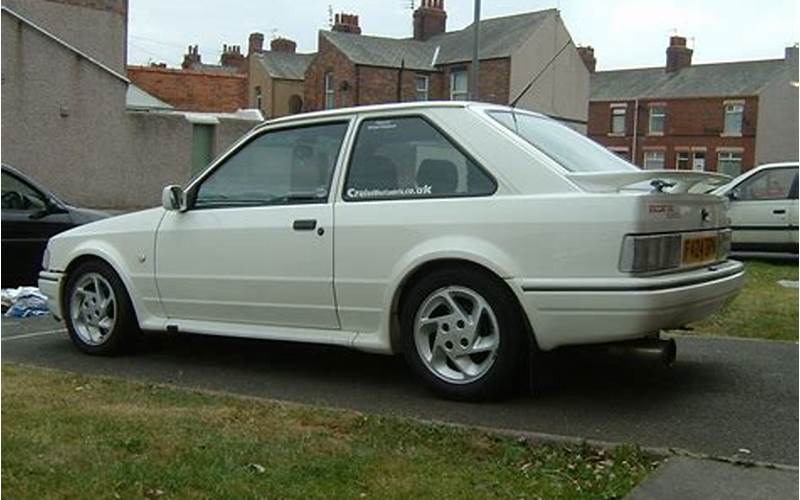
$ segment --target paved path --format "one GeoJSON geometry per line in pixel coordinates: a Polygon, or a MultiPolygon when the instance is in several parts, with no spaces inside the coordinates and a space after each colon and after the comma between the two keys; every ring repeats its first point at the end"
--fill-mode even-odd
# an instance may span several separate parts
{"type": "Polygon", "coordinates": [[[330,347],[198,336],[158,337],[139,354],[118,358],[84,356],[74,349],[58,323],[49,318],[12,320],[2,319],[2,360],[91,373],[105,374],[271,398],[476,425],[661,447],[675,447],[699,453],[798,466],[798,348],[796,343],[678,337],[678,362],[671,370],[649,360],[594,351],[561,353],[552,359],[557,371],[555,386],[536,397],[524,396],[499,404],[468,404],[438,400],[414,382],[401,359],[372,355],[330,347]]]}
{"type": "Polygon", "coordinates": [[[627,496],[625,500],[749,500],[758,499],[773,500],[796,499],[798,495],[798,471],[777,470],[759,467],[746,467],[710,460],[700,460],[683,457],[672,457],[627,496]]]}

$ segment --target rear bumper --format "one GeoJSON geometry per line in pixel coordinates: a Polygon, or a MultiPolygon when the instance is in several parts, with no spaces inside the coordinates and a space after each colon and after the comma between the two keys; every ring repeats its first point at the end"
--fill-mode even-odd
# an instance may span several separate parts
{"type": "Polygon", "coordinates": [[[38,284],[39,289],[48,298],[48,308],[56,319],[62,319],[63,317],[61,309],[60,292],[64,274],[59,272],[45,271],[41,271],[39,275],[38,284]]]}
{"type": "Polygon", "coordinates": [[[740,290],[744,279],[744,268],[741,263],[729,260],[721,264],[683,273],[645,278],[629,278],[585,280],[570,279],[548,280],[512,279],[511,284],[520,294],[523,307],[532,325],[540,349],[549,350],[560,346],[612,342],[643,337],[663,329],[676,328],[705,317],[717,311],[740,290]]]}

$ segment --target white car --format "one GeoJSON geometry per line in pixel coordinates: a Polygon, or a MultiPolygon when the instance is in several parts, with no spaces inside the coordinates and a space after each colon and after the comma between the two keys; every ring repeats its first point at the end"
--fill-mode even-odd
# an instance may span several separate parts
{"type": "Polygon", "coordinates": [[[716,189],[713,193],[730,199],[728,210],[732,228],[732,246],[734,250],[745,250],[791,252],[798,253],[798,162],[766,164],[746,172],[726,185],[716,189]]]}
{"type": "Polygon", "coordinates": [[[382,354],[404,353],[413,371],[443,396],[464,399],[494,398],[506,393],[518,371],[536,363],[536,353],[561,346],[649,339],[649,346],[670,346],[657,333],[715,313],[742,286],[743,265],[727,259],[730,233],[723,198],[687,192],[692,186],[722,184],[728,177],[702,172],[642,171],[572,130],[540,114],[471,102],[397,104],[334,110],[276,119],[254,129],[184,187],[165,187],[162,207],[91,224],[57,235],[49,243],[38,285],[49,298],[54,315],[65,318],[73,343],[89,354],[119,353],[142,329],[335,344],[382,354]]]}

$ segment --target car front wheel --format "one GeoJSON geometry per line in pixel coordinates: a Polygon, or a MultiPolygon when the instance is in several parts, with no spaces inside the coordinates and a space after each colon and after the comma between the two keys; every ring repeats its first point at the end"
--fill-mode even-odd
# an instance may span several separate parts
{"type": "Polygon", "coordinates": [[[449,399],[470,400],[499,399],[510,392],[525,358],[527,344],[524,336],[526,332],[512,294],[499,279],[471,269],[454,268],[431,273],[412,286],[402,307],[401,314],[405,356],[412,370],[438,394],[449,399]]]}
{"type": "Polygon", "coordinates": [[[133,343],[139,332],[133,308],[123,284],[112,268],[105,263],[94,261],[82,264],[71,273],[67,283],[65,304],[66,308],[65,320],[69,334],[74,344],[82,351],[90,354],[113,355],[125,352],[133,343]]]}

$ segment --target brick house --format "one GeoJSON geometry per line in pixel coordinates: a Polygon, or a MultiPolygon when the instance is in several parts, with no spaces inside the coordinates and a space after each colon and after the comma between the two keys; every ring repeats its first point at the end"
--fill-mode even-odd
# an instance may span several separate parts
{"type": "Polygon", "coordinates": [[[145,66],[128,65],[127,70],[128,77],[134,84],[165,102],[180,110],[204,112],[231,112],[248,107],[248,62],[238,46],[225,44],[219,65],[203,64],[198,46],[188,46],[181,68],[168,68],[164,63],[145,66]]]}
{"type": "Polygon", "coordinates": [[[588,135],[618,154],[647,169],[690,169],[722,172],[734,176],[757,165],[773,161],[798,160],[798,128],[797,47],[787,48],[783,59],[692,65],[692,50],[687,47],[685,37],[673,36],[667,49],[666,65],[662,67],[594,72],[595,61],[592,47],[581,48],[582,56],[592,74],[589,112],[588,135]]]}
{"type": "MultiPolygon", "coordinates": [[[[337,107],[417,100],[467,100],[467,94],[473,32],[472,26],[456,31],[447,31],[444,0],[423,0],[413,14],[414,38],[399,39],[362,34],[358,15],[339,14],[331,31],[321,30],[318,35],[318,51],[305,72],[305,110],[318,110],[337,107]]],[[[482,20],[479,27],[481,40],[480,50],[479,101],[507,104],[530,86],[517,106],[557,116],[580,127],[586,125],[589,75],[557,10],[551,9],[517,15],[482,20]]]]}
{"type": "Polygon", "coordinates": [[[272,40],[270,44],[270,50],[263,50],[263,35],[259,33],[252,33],[249,38],[248,63],[248,105],[252,108],[259,109],[265,117],[273,118],[301,112],[303,108],[305,70],[316,54],[296,53],[296,43],[289,39],[279,37],[272,40]]]}

